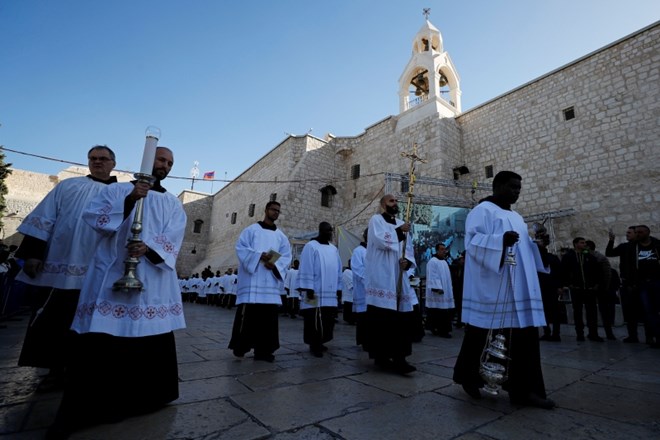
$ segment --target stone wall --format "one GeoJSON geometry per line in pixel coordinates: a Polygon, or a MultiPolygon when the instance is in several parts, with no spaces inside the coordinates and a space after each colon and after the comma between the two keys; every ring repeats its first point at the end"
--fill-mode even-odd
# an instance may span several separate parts
{"type": "MultiPolygon", "coordinates": [[[[657,235],[660,228],[660,191],[660,174],[653,158],[658,156],[659,53],[660,25],[655,25],[569,64],[455,118],[421,115],[416,122],[397,127],[399,116],[390,116],[368,127],[359,136],[331,137],[326,141],[310,136],[291,136],[273,149],[235,180],[213,196],[208,245],[199,268],[209,264],[216,270],[236,265],[234,246],[240,231],[263,216],[263,207],[274,192],[283,206],[278,226],[291,238],[317,229],[320,220],[342,226],[360,236],[370,217],[378,211],[379,200],[384,191],[385,173],[407,174],[410,162],[399,153],[409,151],[414,141],[427,163],[417,165],[417,175],[449,182],[439,186],[417,184],[415,194],[455,201],[455,206],[471,206],[490,193],[491,178],[486,177],[485,166],[492,166],[494,174],[507,168],[523,175],[523,193],[516,209],[524,215],[547,214],[570,208],[575,210],[575,215],[546,221],[556,235],[558,246],[567,246],[576,234],[593,239],[602,251],[609,228],[621,236],[629,224],[647,223],[657,235]],[[331,184],[337,191],[330,207],[322,207],[320,189],[331,184]],[[470,173],[459,176],[458,184],[453,185],[454,168],[466,166],[470,173]],[[351,179],[351,168],[360,164],[360,178],[351,179]],[[248,215],[249,204],[255,204],[254,218],[248,215]],[[565,113],[571,107],[576,117],[568,119],[565,113]],[[236,213],[236,222],[231,224],[232,213],[236,213]]],[[[401,199],[405,198],[395,183],[392,190],[401,199]]],[[[412,118],[414,108],[406,112],[408,123],[412,118]]]]}
{"type": "Polygon", "coordinates": [[[607,230],[611,228],[622,237],[627,225],[645,223],[657,234],[660,227],[660,170],[651,158],[659,155],[660,126],[658,122],[660,94],[659,54],[660,26],[655,26],[549,74],[457,118],[463,133],[463,142],[468,166],[480,181],[485,178],[484,167],[491,164],[496,172],[507,168],[523,175],[523,192],[517,208],[525,215],[568,208],[574,208],[577,215],[556,220],[554,225],[559,246],[569,246],[573,236],[580,235],[592,238],[603,250],[607,240],[607,230]],[[575,119],[565,120],[564,110],[573,107],[575,119]]]}
{"type": "Polygon", "coordinates": [[[213,199],[211,195],[187,190],[183,190],[178,197],[182,204],[187,217],[186,230],[185,236],[179,254],[177,261],[177,271],[179,275],[185,277],[193,273],[196,266],[202,262],[206,254],[211,228],[211,212],[213,199]],[[199,232],[195,232],[195,223],[201,221],[199,232]]]}

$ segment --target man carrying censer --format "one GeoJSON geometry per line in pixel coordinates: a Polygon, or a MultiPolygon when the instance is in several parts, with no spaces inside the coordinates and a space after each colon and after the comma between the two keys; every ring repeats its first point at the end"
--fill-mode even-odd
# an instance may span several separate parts
{"type": "Polygon", "coordinates": [[[527,232],[527,227],[522,217],[510,208],[519,198],[522,176],[510,171],[502,171],[496,175],[493,181],[493,194],[480,202],[469,214],[466,221],[465,247],[466,251],[463,305],[463,320],[467,325],[463,342],[454,370],[453,378],[472,398],[481,399],[480,388],[484,387],[485,381],[480,374],[482,356],[489,334],[489,329],[502,329],[506,339],[508,363],[503,388],[508,391],[511,403],[550,409],[556,404],[547,398],[541,368],[537,327],[545,326],[544,313],[537,272],[545,272],[538,248],[527,232]]]}

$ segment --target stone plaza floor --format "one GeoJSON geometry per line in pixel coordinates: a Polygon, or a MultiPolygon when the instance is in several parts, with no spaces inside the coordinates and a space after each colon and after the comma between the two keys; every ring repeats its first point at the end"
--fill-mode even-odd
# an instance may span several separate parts
{"type": "MultiPolygon", "coordinates": [[[[206,439],[275,439],[279,440],[302,439],[400,440],[447,439],[475,440],[498,439],[514,440],[557,439],[660,439],[660,351],[643,344],[624,344],[625,328],[614,329],[619,341],[593,342],[576,342],[573,327],[565,325],[561,342],[541,342],[543,369],[549,397],[556,401],[558,408],[547,410],[510,405],[506,394],[474,401],[452,382],[452,370],[463,336],[463,330],[456,329],[451,340],[427,334],[422,342],[414,344],[410,360],[419,370],[406,378],[375,369],[365,353],[354,344],[355,328],[340,321],[335,330],[335,339],[328,344],[329,350],[323,358],[312,357],[302,339],[302,318],[280,317],[280,347],[274,363],[253,360],[250,353],[241,359],[235,358],[227,347],[235,311],[203,305],[185,304],[187,329],[176,332],[180,382],[180,398],[160,411],[114,424],[101,425],[75,433],[71,439],[206,439]]],[[[36,394],[34,390],[44,370],[16,366],[28,319],[25,313],[0,324],[0,439],[40,439],[52,421],[60,399],[61,393],[36,394]]]]}

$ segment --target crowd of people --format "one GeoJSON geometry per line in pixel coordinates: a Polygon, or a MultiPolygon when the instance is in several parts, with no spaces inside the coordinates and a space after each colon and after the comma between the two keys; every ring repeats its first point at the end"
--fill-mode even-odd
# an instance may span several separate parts
{"type": "Polygon", "coordinates": [[[317,235],[304,246],[298,259],[293,259],[289,239],[276,225],[282,207],[276,200],[266,203],[263,220],[244,228],[235,245],[238,267],[214,272],[209,265],[199,274],[177,278],[175,267],[187,220],[180,202],[160,185],[173,166],[173,152],[165,147],[157,147],[152,180],[119,183],[109,175],[116,163],[113,151],[105,146],[96,146],[88,151],[90,175],[63,181],[29,215],[18,230],[25,236],[15,255],[24,264],[16,279],[27,284],[33,311],[18,365],[50,369],[37,391],[64,390],[63,399],[47,438],[66,438],[72,432],[87,425],[118,420],[158,408],[178,398],[177,363],[174,330],[184,328],[183,302],[236,309],[228,347],[238,359],[253,351],[255,361],[274,362],[279,342],[279,316],[302,317],[301,339],[314,357],[322,358],[329,350],[340,311],[346,323],[355,327],[355,343],[363,348],[378,369],[406,376],[417,370],[408,360],[426,330],[438,337],[451,338],[454,328],[466,328],[452,377],[473,399],[481,399],[483,387],[492,385],[483,373],[483,351],[495,338],[508,344],[506,381],[502,384],[512,403],[551,409],[556,404],[547,397],[541,367],[539,341],[560,341],[564,306],[570,297],[577,340],[605,341],[598,333],[598,308],[606,338],[613,341],[614,309],[620,298],[628,328],[626,343],[638,343],[637,323],[644,322],[646,342],[657,348],[660,341],[660,243],[645,225],[630,227],[626,242],[615,247],[612,233],[604,254],[597,253],[595,243],[576,236],[572,248],[559,257],[549,252],[550,237],[542,226],[532,238],[522,217],[511,208],[521,194],[522,176],[505,170],[494,177],[492,195],[480,201],[466,218],[465,249],[449,265],[447,244],[438,241],[425,265],[425,277],[420,289],[411,279],[417,265],[409,225],[399,218],[398,200],[390,193],[380,199],[380,212],[372,216],[362,238],[344,267],[333,240],[334,228],[329,222],[320,222],[317,235]],[[141,287],[136,291],[117,285],[131,260],[137,260],[141,287]],[[139,240],[132,232],[137,206],[144,212],[139,240]],[[607,257],[620,257],[621,278],[611,266],[607,257]],[[129,397],[114,392],[118,387],[133,390],[129,397]],[[103,376],[104,388],[88,386],[103,376]]]}

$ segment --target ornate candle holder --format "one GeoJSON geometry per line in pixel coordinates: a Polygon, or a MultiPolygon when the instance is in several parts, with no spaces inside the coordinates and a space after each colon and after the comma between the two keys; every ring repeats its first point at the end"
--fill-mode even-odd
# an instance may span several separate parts
{"type": "MultiPolygon", "coordinates": [[[[140,293],[143,289],[143,283],[137,277],[136,272],[137,266],[140,262],[139,258],[129,256],[124,260],[125,268],[124,276],[113,283],[113,291],[134,292],[140,293]]],[[[135,207],[135,215],[130,229],[132,234],[128,241],[128,245],[142,241],[140,235],[142,231],[143,209],[144,198],[137,200],[135,207]]],[[[133,176],[140,182],[147,183],[151,186],[155,181],[155,177],[151,175],[142,173],[137,173],[133,176]]]]}

